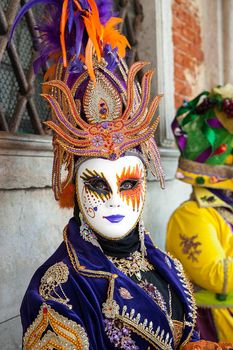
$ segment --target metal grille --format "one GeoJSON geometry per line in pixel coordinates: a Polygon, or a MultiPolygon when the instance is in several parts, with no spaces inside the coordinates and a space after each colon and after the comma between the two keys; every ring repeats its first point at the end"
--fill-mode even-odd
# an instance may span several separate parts
{"type": "MultiPolygon", "coordinates": [[[[31,133],[43,135],[48,132],[43,126],[42,122],[49,119],[49,109],[47,104],[40,96],[40,85],[43,80],[43,75],[42,73],[35,77],[33,70],[33,62],[35,55],[32,37],[35,40],[37,34],[34,29],[35,23],[34,17],[35,11],[30,10],[21,21],[16,30],[11,45],[7,48],[7,43],[9,35],[9,30],[16,14],[18,10],[25,2],[18,0],[1,0],[0,5],[0,130],[7,131],[13,133],[31,133]]],[[[138,60],[137,45],[137,35],[143,18],[142,7],[139,0],[115,0],[116,9],[120,16],[125,19],[120,29],[127,36],[132,48],[130,54],[127,58],[127,62],[129,66],[136,60],[138,60]]],[[[40,12],[40,6],[38,6],[36,12],[40,12]]]]}

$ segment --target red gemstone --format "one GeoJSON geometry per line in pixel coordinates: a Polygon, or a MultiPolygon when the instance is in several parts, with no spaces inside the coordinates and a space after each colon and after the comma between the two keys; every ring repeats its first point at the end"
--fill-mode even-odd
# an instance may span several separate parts
{"type": "Polygon", "coordinates": [[[43,309],[43,313],[44,315],[47,314],[48,310],[47,307],[44,307],[43,309]]]}
{"type": "Polygon", "coordinates": [[[213,154],[214,155],[218,155],[225,152],[227,149],[227,145],[225,144],[220,145],[218,148],[217,148],[213,154]]]}

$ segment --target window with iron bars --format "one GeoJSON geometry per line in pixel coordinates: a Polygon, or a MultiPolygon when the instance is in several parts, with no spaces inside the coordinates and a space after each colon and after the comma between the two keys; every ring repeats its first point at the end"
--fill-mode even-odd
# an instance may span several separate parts
{"type": "MultiPolygon", "coordinates": [[[[16,14],[20,7],[24,5],[26,1],[12,0],[1,0],[0,5],[0,131],[5,131],[10,133],[25,134],[36,134],[43,135],[49,132],[44,128],[43,121],[50,119],[50,114],[48,106],[44,100],[40,97],[41,85],[43,81],[43,71],[35,77],[33,69],[33,62],[36,56],[34,42],[34,38],[38,35],[35,30],[35,19],[42,14],[43,7],[39,5],[34,10],[30,10],[20,22],[16,29],[11,45],[7,46],[10,28],[16,14]]],[[[129,67],[134,61],[139,59],[137,49],[137,37],[143,17],[142,8],[140,0],[115,0],[115,4],[116,10],[124,20],[122,27],[120,29],[127,37],[131,45],[132,49],[127,59],[129,67]]]]}

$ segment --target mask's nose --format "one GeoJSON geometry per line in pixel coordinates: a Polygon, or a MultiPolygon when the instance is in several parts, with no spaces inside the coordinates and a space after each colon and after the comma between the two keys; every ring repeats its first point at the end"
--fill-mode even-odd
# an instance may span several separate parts
{"type": "Polygon", "coordinates": [[[119,208],[121,205],[121,201],[122,203],[120,196],[115,194],[113,194],[106,204],[107,204],[107,207],[112,208],[119,208]]]}

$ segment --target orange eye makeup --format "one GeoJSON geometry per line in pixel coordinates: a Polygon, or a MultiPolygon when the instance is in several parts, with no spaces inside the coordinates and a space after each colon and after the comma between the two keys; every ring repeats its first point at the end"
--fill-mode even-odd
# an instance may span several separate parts
{"type": "Polygon", "coordinates": [[[116,175],[117,177],[117,185],[120,197],[121,197],[123,201],[126,201],[127,205],[131,205],[132,206],[134,211],[137,210],[138,212],[140,205],[141,201],[143,197],[144,189],[143,183],[144,179],[143,174],[143,170],[139,168],[138,164],[137,166],[131,167],[132,166],[124,167],[121,174],[120,175],[116,175]]]}

